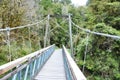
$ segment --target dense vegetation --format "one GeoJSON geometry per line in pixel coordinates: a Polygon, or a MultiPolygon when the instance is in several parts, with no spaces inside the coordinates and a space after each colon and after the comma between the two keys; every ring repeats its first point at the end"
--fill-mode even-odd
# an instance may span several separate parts
{"type": "MultiPolygon", "coordinates": [[[[34,15],[26,17],[26,11],[28,7],[21,3],[25,1],[24,0],[20,0],[20,3],[14,2],[14,8],[13,5],[10,5],[10,1],[6,0],[2,0],[2,2],[0,2],[0,10],[1,10],[0,14],[1,28],[5,28],[7,26],[14,27],[27,24],[30,23],[35,20],[39,19],[39,20],[43,19],[43,17],[49,14],[58,15],[60,15],[70,13],[72,14],[72,21],[78,25],[84,28],[89,29],[93,31],[109,34],[113,35],[117,35],[120,36],[120,1],[118,0],[89,0],[86,7],[75,7],[72,5],[70,0],[40,0],[36,0],[37,6],[39,8],[33,8],[37,10],[36,11],[34,15]],[[18,7],[17,7],[18,4],[22,4],[24,6],[18,7]],[[35,17],[37,16],[38,18],[35,17]],[[32,16],[32,21],[31,19],[32,16]]],[[[90,33],[88,37],[85,36],[87,36],[86,32],[79,30],[74,26],[72,26],[73,30],[73,37],[74,51],[75,59],[77,63],[81,70],[82,70],[83,65],[85,65],[85,74],[88,80],[120,80],[120,40],[91,34],[90,33]],[[86,43],[88,43],[87,48],[87,52],[86,61],[84,64],[84,53],[86,49],[86,43]]],[[[44,43],[45,27],[45,23],[42,23],[38,26],[34,26],[34,28],[30,28],[31,33],[30,36],[31,40],[29,40],[29,35],[28,37],[29,32],[27,28],[20,30],[16,30],[11,32],[11,37],[10,35],[11,41],[11,46],[12,60],[30,53],[30,47],[29,43],[32,43],[32,51],[38,50],[38,46],[43,47],[44,46],[43,41],[44,43]]],[[[68,19],[64,18],[51,18],[50,21],[50,28],[55,30],[50,33],[50,42],[46,44],[54,44],[54,43],[59,47],[61,47],[63,43],[64,44],[69,48],[70,47],[69,43],[68,26],[68,19]],[[59,27],[62,26],[61,28],[59,27]]],[[[1,33],[0,34],[0,65],[9,61],[9,57],[7,49],[6,37],[5,32],[1,33]]]]}

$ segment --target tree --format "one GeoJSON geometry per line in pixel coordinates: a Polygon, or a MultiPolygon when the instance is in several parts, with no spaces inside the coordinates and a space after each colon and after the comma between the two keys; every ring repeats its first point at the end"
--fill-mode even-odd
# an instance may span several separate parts
{"type": "MultiPolygon", "coordinates": [[[[91,80],[119,80],[120,78],[120,77],[119,70],[120,72],[119,65],[120,67],[119,63],[120,57],[119,58],[120,52],[119,54],[120,48],[120,40],[114,40],[114,39],[101,36],[93,35],[90,34],[88,43],[87,56],[86,63],[85,72],[88,78],[88,80],[90,79],[91,80]]],[[[75,9],[74,12],[70,11],[75,14],[73,15],[76,16],[72,19],[78,24],[82,26],[81,27],[85,28],[98,32],[115,35],[120,35],[120,28],[118,28],[119,24],[119,18],[120,16],[117,14],[120,14],[119,8],[120,6],[120,2],[116,0],[105,0],[107,1],[101,0],[90,0],[90,2],[88,2],[88,4],[87,8],[84,9],[84,20],[81,19],[82,17],[83,16],[79,14],[83,11],[81,10],[75,12],[75,9]],[[80,21],[76,20],[76,18],[80,18],[80,21]]],[[[84,65],[83,60],[84,56],[83,52],[84,53],[86,45],[86,39],[85,35],[87,35],[83,32],[81,32],[77,35],[82,38],[84,39],[78,39],[78,36],[77,39],[79,40],[76,40],[77,44],[76,50],[77,52],[76,56],[76,60],[78,60],[77,64],[81,67],[84,65]]]]}
{"type": "Polygon", "coordinates": [[[71,2],[71,0],[61,0],[62,3],[66,4],[70,4],[71,2]]]}
{"type": "Polygon", "coordinates": [[[23,22],[23,17],[25,13],[25,6],[22,6],[21,3],[22,2],[25,0],[21,0],[21,2],[17,2],[16,0],[9,1],[7,0],[3,0],[1,3],[1,11],[2,9],[1,13],[1,17],[3,25],[2,26],[3,28],[9,26],[10,27],[14,27],[22,24],[23,23],[22,20],[23,22]]]}

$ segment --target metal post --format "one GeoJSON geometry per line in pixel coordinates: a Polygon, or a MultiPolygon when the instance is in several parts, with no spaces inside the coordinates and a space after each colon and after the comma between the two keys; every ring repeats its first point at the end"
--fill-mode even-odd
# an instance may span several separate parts
{"type": "Polygon", "coordinates": [[[17,76],[18,73],[17,73],[13,76],[12,80],[16,80],[17,76]]]}
{"type": "Polygon", "coordinates": [[[71,18],[71,14],[69,14],[69,29],[70,41],[71,53],[72,58],[74,58],[73,52],[73,48],[72,35],[72,29],[71,18]]]}
{"type": "Polygon", "coordinates": [[[29,64],[26,68],[24,79],[25,80],[27,80],[28,76],[29,64]]]}
{"type": "Polygon", "coordinates": [[[50,15],[48,15],[48,45],[50,45],[50,22],[49,24],[50,19],[50,15]]]}
{"type": "MultiPolygon", "coordinates": [[[[39,50],[41,48],[40,41],[40,36],[38,31],[38,42],[39,50]]],[[[37,24],[37,27],[39,31],[39,24],[37,24]]]]}
{"type": "Polygon", "coordinates": [[[30,36],[31,38],[30,29],[30,25],[28,28],[29,35],[29,39],[30,45],[29,44],[30,50],[30,54],[32,51],[32,45],[31,40],[30,36]]]}
{"type": "Polygon", "coordinates": [[[84,74],[84,70],[86,62],[86,56],[88,48],[88,44],[89,34],[88,32],[87,35],[86,40],[87,38],[86,42],[86,45],[84,55],[84,60],[83,69],[82,70],[84,74]]]}
{"type": "Polygon", "coordinates": [[[7,35],[7,39],[8,51],[10,58],[10,62],[11,60],[11,56],[12,58],[10,47],[10,28],[8,27],[6,27],[7,35]]]}
{"type": "Polygon", "coordinates": [[[32,76],[36,75],[35,74],[35,70],[36,64],[36,60],[35,58],[34,63],[32,72],[32,76]]]}
{"type": "Polygon", "coordinates": [[[49,26],[49,21],[50,15],[48,15],[48,19],[46,23],[46,29],[44,41],[44,47],[46,47],[47,43],[48,36],[49,26]]]}

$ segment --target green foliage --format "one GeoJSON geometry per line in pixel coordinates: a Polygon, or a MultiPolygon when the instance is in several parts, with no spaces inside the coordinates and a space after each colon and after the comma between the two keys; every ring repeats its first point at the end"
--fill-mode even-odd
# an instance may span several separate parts
{"type": "MultiPolygon", "coordinates": [[[[3,0],[2,0],[0,4],[2,4],[0,6],[1,12],[0,13],[0,17],[2,21],[2,28],[5,28],[6,26],[13,27],[20,26],[18,25],[23,24],[23,19],[25,12],[26,8],[25,10],[26,7],[25,6],[21,6],[18,4],[20,3],[14,0],[13,1],[3,0]]],[[[24,0],[21,0],[21,2],[24,2],[24,0]]]]}
{"type": "Polygon", "coordinates": [[[62,3],[69,4],[71,3],[71,0],[61,0],[62,3]]]}
{"type": "Polygon", "coordinates": [[[93,30],[100,32],[109,34],[114,35],[118,35],[119,36],[120,35],[120,31],[116,30],[116,29],[106,25],[103,23],[99,23],[95,25],[95,29],[93,30]]]}
{"type": "MultiPolygon", "coordinates": [[[[120,67],[119,69],[120,63],[120,40],[109,38],[101,36],[95,35],[90,34],[88,41],[88,45],[86,62],[85,65],[85,73],[88,79],[89,80],[119,80],[120,78],[119,76],[120,72],[120,67]]],[[[119,13],[120,2],[109,0],[104,0],[106,1],[100,0],[89,0],[91,1],[87,4],[90,6],[86,7],[82,8],[83,7],[75,8],[71,7],[70,11],[73,15],[73,18],[72,18],[74,22],[84,28],[90,29],[90,30],[103,33],[120,36],[119,19],[120,15],[119,17],[120,11],[119,13]],[[84,15],[80,14],[84,12],[84,15]]],[[[83,61],[86,44],[87,42],[86,35],[84,32],[80,31],[79,34],[74,34],[80,36],[75,38],[74,44],[76,44],[75,48],[76,54],[76,59],[77,63],[81,68],[84,64],[83,61]]],[[[76,29],[76,27],[74,31],[78,31],[76,29]]],[[[77,33],[75,32],[74,32],[72,33],[77,33]]]]}
{"type": "MultiPolygon", "coordinates": [[[[73,38],[74,50],[76,53],[75,55],[75,59],[77,63],[80,68],[84,65],[84,54],[86,46],[86,43],[88,43],[87,53],[85,67],[85,74],[88,79],[89,80],[120,80],[120,40],[110,38],[91,34],[90,33],[88,38],[85,36],[87,36],[85,32],[79,30],[73,26],[72,25],[73,38]]],[[[67,5],[66,6],[70,9],[68,10],[72,15],[72,21],[79,25],[81,27],[89,29],[93,31],[109,34],[114,35],[120,36],[120,27],[119,29],[120,23],[120,1],[118,0],[89,0],[88,5],[89,6],[83,7],[79,7],[77,8],[73,6],[67,5]]],[[[63,46],[61,45],[64,44],[68,47],[70,47],[69,41],[68,28],[68,19],[64,18],[51,18],[50,21],[50,28],[55,30],[49,33],[50,37],[50,44],[56,44],[58,48],[63,46]],[[59,23],[62,27],[59,26],[55,23],[59,23]]],[[[26,55],[30,53],[30,47],[29,43],[30,43],[28,35],[28,29],[25,29],[21,31],[18,30],[11,32],[11,39],[13,39],[13,41],[11,41],[11,45],[12,59],[13,60],[19,57],[26,55]],[[17,35],[21,35],[20,37],[17,35]]],[[[65,3],[69,4],[71,0],[65,0],[61,3],[59,0],[41,0],[39,8],[40,16],[42,16],[50,14],[61,15],[62,13],[62,8],[64,5],[63,3],[65,3]]],[[[38,26],[44,26],[40,28],[41,29],[34,27],[36,28],[31,28],[31,36],[32,52],[38,50],[38,46],[39,46],[38,42],[42,43],[41,44],[40,47],[43,47],[45,31],[46,24],[42,23],[38,26]],[[39,34],[39,38],[37,37],[39,34]]],[[[13,22],[9,23],[10,27],[17,26],[21,24],[22,24],[22,19],[24,12],[27,9],[17,7],[11,11],[9,20],[11,21],[13,18],[13,22]],[[19,10],[17,15],[16,11],[19,10]]],[[[0,47],[0,64],[3,64],[9,61],[8,47],[5,42],[5,44],[4,45],[0,47]]],[[[1,16],[3,22],[8,23],[6,15],[7,16],[11,8],[8,0],[4,0],[4,5],[0,6],[1,11],[0,14],[1,15],[5,12],[4,16],[1,16]]],[[[1,42],[5,41],[5,35],[4,38],[2,33],[0,36],[0,40],[1,42]]],[[[2,26],[4,27],[9,24],[6,24],[2,26]]]]}
{"type": "Polygon", "coordinates": [[[52,0],[49,0],[45,1],[47,0],[42,0],[41,3],[42,7],[43,5],[45,10],[51,9],[50,8],[52,5],[52,0]]]}

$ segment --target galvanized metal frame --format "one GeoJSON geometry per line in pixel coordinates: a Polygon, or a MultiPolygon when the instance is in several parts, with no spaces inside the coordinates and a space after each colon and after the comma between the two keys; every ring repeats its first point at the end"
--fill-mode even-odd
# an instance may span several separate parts
{"type": "Polygon", "coordinates": [[[10,72],[2,78],[0,80],[8,80],[6,79],[11,80],[32,80],[38,72],[39,70],[40,72],[40,70],[49,58],[52,54],[55,49],[55,46],[54,45],[49,48],[45,50],[40,54],[36,55],[32,58],[25,62],[21,64],[12,71],[10,72]],[[25,74],[22,74],[23,73],[25,74]]]}

